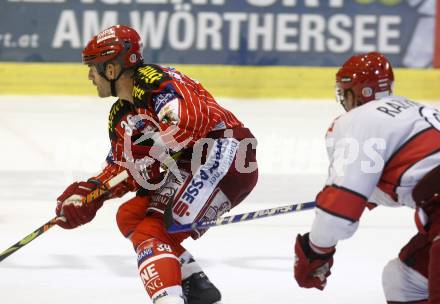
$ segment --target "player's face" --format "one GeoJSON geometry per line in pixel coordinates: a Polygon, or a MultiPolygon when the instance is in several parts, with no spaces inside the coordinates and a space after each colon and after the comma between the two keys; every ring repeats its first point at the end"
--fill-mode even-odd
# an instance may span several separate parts
{"type": "Polygon", "coordinates": [[[90,65],[89,68],[88,79],[92,81],[92,82],[97,88],[99,98],[100,97],[107,97],[111,96],[111,94],[110,83],[98,73],[96,68],[94,65],[90,65]]]}

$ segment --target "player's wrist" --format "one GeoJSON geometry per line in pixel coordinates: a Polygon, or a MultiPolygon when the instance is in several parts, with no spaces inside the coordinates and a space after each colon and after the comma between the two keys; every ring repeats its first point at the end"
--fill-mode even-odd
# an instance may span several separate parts
{"type": "Polygon", "coordinates": [[[335,246],[329,247],[322,247],[315,245],[309,238],[309,245],[312,251],[317,254],[324,256],[329,255],[333,255],[333,254],[335,251],[335,246]]]}
{"type": "Polygon", "coordinates": [[[305,252],[307,256],[310,260],[326,260],[331,258],[335,252],[335,247],[320,247],[314,244],[313,243],[310,239],[309,235],[311,234],[307,233],[303,235],[302,242],[303,247],[305,252]]]}

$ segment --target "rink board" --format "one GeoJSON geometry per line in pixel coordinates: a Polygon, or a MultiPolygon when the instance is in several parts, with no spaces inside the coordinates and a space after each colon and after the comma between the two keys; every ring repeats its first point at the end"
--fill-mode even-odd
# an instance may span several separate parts
{"type": "MultiPolygon", "coordinates": [[[[276,66],[258,66],[192,65],[178,65],[175,67],[188,75],[200,81],[214,96],[221,97],[248,98],[259,99],[333,99],[334,93],[334,81],[337,68],[298,67],[276,66]]],[[[92,96],[96,95],[95,88],[87,78],[87,67],[80,64],[32,63],[0,63],[0,94],[41,95],[85,95],[92,96]]],[[[414,100],[440,100],[440,69],[395,69],[395,95],[407,96],[414,100]]]]}

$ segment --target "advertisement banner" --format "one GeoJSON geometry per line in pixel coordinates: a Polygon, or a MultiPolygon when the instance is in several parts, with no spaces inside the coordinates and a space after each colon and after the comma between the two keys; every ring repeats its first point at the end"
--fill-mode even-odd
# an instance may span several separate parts
{"type": "Polygon", "coordinates": [[[0,4],[0,61],[79,62],[81,58],[81,50],[90,38],[101,30],[115,24],[127,24],[138,30],[143,39],[145,48],[144,55],[147,62],[162,63],[198,64],[257,65],[317,66],[337,66],[352,54],[377,50],[385,54],[396,67],[429,67],[433,66],[436,1],[431,0],[218,0],[2,0],[0,4]]]}

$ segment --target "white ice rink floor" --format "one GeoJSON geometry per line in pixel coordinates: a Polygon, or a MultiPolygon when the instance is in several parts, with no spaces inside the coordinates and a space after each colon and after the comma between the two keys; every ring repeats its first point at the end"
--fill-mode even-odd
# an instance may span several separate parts
{"type": "MultiPolygon", "coordinates": [[[[385,303],[381,286],[381,271],[387,261],[397,256],[400,249],[416,231],[411,210],[402,208],[388,209],[382,207],[364,213],[359,230],[353,238],[339,244],[332,273],[325,291],[299,289],[293,278],[293,247],[296,234],[309,231],[314,211],[308,211],[226,226],[213,228],[199,241],[187,240],[184,244],[194,255],[210,278],[222,290],[224,304],[333,303],[360,304],[385,303]]],[[[74,180],[87,178],[99,170],[109,148],[106,124],[111,101],[84,97],[24,97],[0,96],[0,251],[4,250],[53,217],[56,197],[74,180]]],[[[114,219],[117,208],[123,200],[114,200],[106,203],[93,222],[73,231],[67,231],[55,227],[0,263],[0,304],[27,304],[34,303],[57,304],[84,304],[149,303],[137,273],[136,258],[129,242],[120,235],[114,219]]],[[[343,112],[340,106],[330,101],[246,101],[222,100],[222,104],[232,110],[253,132],[259,141],[257,156],[260,168],[260,179],[253,193],[230,214],[313,200],[324,183],[327,167],[324,134],[333,118],[343,112]]]]}

